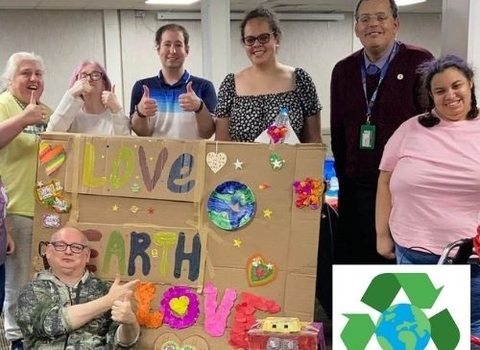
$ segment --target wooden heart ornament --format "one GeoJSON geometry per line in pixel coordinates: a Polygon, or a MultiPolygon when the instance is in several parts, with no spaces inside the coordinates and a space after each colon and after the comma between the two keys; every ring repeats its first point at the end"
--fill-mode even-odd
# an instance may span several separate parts
{"type": "Polygon", "coordinates": [[[278,271],[278,267],[275,263],[268,261],[260,254],[254,254],[248,258],[246,265],[247,281],[250,287],[262,286],[268,284],[272,282],[276,279],[278,271]]]}
{"type": "Polygon", "coordinates": [[[211,170],[215,173],[216,173],[225,165],[227,161],[227,157],[225,153],[221,152],[219,153],[213,152],[209,152],[206,157],[206,160],[207,164],[211,170]]]}
{"type": "Polygon", "coordinates": [[[173,333],[164,333],[157,338],[154,345],[154,350],[209,350],[209,346],[206,340],[199,336],[195,335],[189,337],[182,341],[173,333]]]}
{"type": "Polygon", "coordinates": [[[66,160],[66,152],[65,148],[61,145],[52,145],[45,141],[41,141],[39,148],[39,152],[38,155],[39,161],[45,168],[46,174],[49,176],[55,172],[66,160]]]}

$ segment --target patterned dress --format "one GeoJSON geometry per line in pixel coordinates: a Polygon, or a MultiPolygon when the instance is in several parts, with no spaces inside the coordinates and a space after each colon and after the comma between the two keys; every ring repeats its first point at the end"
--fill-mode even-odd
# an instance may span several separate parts
{"type": "Polygon", "coordinates": [[[253,142],[267,127],[273,123],[282,106],[289,109],[290,124],[300,140],[302,141],[302,134],[306,118],[316,115],[321,109],[321,107],[313,80],[307,72],[301,68],[296,68],[293,73],[294,77],[295,86],[293,90],[277,93],[258,95],[237,95],[236,91],[234,73],[228,74],[220,86],[217,105],[215,111],[215,115],[220,118],[230,118],[229,123],[229,130],[232,141],[243,142],[253,142]]]}

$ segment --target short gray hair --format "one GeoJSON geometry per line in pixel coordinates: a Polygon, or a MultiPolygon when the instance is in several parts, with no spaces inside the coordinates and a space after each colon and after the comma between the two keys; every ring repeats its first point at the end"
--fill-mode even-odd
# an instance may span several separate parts
{"type": "Polygon", "coordinates": [[[6,90],[8,86],[9,82],[14,76],[21,62],[26,60],[35,61],[39,66],[43,73],[45,70],[45,66],[42,57],[33,53],[25,52],[16,52],[10,56],[8,60],[4,70],[0,78],[0,93],[6,90]]]}

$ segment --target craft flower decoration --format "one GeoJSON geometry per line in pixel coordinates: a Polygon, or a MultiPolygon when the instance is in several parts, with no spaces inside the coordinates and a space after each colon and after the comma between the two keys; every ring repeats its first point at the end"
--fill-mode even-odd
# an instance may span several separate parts
{"type": "Polygon", "coordinates": [[[300,181],[295,181],[293,184],[293,188],[295,193],[297,197],[295,203],[296,207],[299,208],[309,207],[312,209],[318,209],[321,205],[321,197],[323,189],[323,182],[317,179],[307,178],[300,181]]]}
{"type": "Polygon", "coordinates": [[[280,143],[284,140],[286,135],[288,131],[287,126],[283,125],[278,125],[274,124],[272,124],[267,128],[267,132],[274,144],[280,143]]]}
{"type": "Polygon", "coordinates": [[[199,303],[197,295],[187,287],[181,286],[175,286],[166,290],[160,303],[160,311],[164,313],[164,323],[175,329],[182,329],[190,327],[194,325],[200,314],[199,303]]]}

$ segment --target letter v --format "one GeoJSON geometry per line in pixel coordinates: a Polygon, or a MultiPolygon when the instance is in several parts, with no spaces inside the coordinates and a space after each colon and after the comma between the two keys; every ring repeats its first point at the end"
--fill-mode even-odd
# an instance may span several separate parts
{"type": "Polygon", "coordinates": [[[227,319],[232,309],[237,296],[236,290],[232,289],[225,289],[225,293],[219,306],[217,304],[217,288],[209,282],[204,289],[205,296],[204,301],[205,315],[204,328],[207,333],[213,337],[220,337],[224,334],[227,322],[227,319]]]}
{"type": "Polygon", "coordinates": [[[144,146],[140,146],[138,151],[139,157],[139,163],[142,174],[143,181],[148,191],[151,192],[154,188],[159,180],[164,167],[168,158],[168,150],[164,147],[160,152],[158,156],[153,174],[153,177],[150,177],[150,173],[149,168],[147,162],[145,151],[143,147],[144,146]]]}

